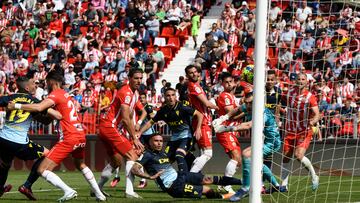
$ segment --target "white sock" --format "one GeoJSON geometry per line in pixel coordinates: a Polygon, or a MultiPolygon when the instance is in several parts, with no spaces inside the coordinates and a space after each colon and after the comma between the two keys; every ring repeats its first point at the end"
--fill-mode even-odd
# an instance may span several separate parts
{"type": "Polygon", "coordinates": [[[191,172],[197,173],[201,171],[206,163],[211,159],[212,155],[212,149],[206,149],[204,150],[200,150],[202,151],[201,156],[197,157],[194,161],[193,165],[190,171],[191,172]]]}
{"type": "Polygon", "coordinates": [[[228,177],[233,177],[236,172],[237,167],[238,163],[236,160],[231,159],[228,163],[225,169],[225,173],[224,175],[228,177]]]}
{"type": "Polygon", "coordinates": [[[114,170],[114,168],[109,164],[107,164],[103,170],[101,174],[101,177],[98,183],[99,188],[101,188],[101,190],[107,181],[108,181],[112,174],[114,170]]]}
{"type": "Polygon", "coordinates": [[[131,170],[135,162],[133,161],[126,161],[125,173],[126,175],[126,192],[127,194],[131,194],[135,192],[134,191],[133,185],[134,179],[135,178],[134,176],[131,172],[131,170]]]}
{"type": "Polygon", "coordinates": [[[48,170],[45,170],[41,175],[46,181],[50,183],[56,187],[57,187],[63,190],[65,194],[70,192],[74,190],[71,188],[66,184],[54,173],[48,170]]]}
{"type": "Polygon", "coordinates": [[[115,178],[119,178],[119,169],[121,168],[117,167],[115,170],[115,178]]]}
{"type": "Polygon", "coordinates": [[[288,184],[288,180],[290,172],[290,162],[285,163],[283,162],[282,161],[281,170],[281,176],[282,184],[280,185],[285,186],[289,185],[288,184]]]}
{"type": "Polygon", "coordinates": [[[313,180],[316,175],[315,171],[312,165],[310,160],[306,157],[304,156],[300,162],[304,165],[306,169],[310,172],[312,178],[313,180]]]}
{"type": "MultiPolygon", "coordinates": [[[[144,182],[146,182],[146,180],[147,179],[143,178],[139,181],[144,182]]],[[[143,174],[144,172],[144,168],[143,166],[140,170],[143,174]]]]}
{"type": "Polygon", "coordinates": [[[92,171],[87,167],[83,169],[80,171],[84,174],[83,175],[89,184],[91,188],[91,190],[95,193],[96,197],[102,197],[103,195],[97,183],[96,182],[95,178],[92,171]]]}

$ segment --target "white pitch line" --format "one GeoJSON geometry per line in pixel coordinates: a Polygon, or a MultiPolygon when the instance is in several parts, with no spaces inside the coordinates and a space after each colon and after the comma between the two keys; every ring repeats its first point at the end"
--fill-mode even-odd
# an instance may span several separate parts
{"type": "MultiPolygon", "coordinates": [[[[44,192],[57,191],[61,191],[61,189],[42,189],[40,190],[31,190],[34,192],[44,192]]],[[[18,191],[13,191],[11,192],[7,192],[3,194],[5,195],[6,194],[10,194],[21,193],[18,191]]],[[[76,190],[77,189],[79,188],[72,188],[76,190]]]]}

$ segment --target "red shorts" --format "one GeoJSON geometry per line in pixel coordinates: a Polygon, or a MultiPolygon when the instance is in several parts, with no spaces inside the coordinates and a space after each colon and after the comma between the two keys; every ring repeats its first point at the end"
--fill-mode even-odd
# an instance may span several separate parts
{"type": "Polygon", "coordinates": [[[284,140],[284,144],[283,151],[285,154],[292,153],[293,153],[294,148],[299,147],[303,148],[308,149],[309,146],[312,139],[313,134],[311,129],[300,133],[296,133],[288,132],[284,140]]]}
{"type": "Polygon", "coordinates": [[[69,154],[71,154],[73,158],[82,159],[85,157],[85,152],[86,140],[85,135],[83,138],[73,139],[66,139],[55,144],[46,156],[48,158],[53,161],[57,164],[59,165],[69,154]]]}
{"type": "Polygon", "coordinates": [[[100,124],[99,129],[99,136],[100,140],[104,143],[108,155],[111,156],[115,155],[117,153],[124,155],[130,151],[133,147],[129,140],[119,132],[116,128],[112,127],[102,127],[100,124]]]}
{"type": "Polygon", "coordinates": [[[241,150],[240,143],[239,143],[235,132],[225,132],[223,133],[217,133],[216,135],[217,139],[219,142],[223,147],[226,153],[228,153],[232,151],[237,150],[241,152],[241,150]]]}
{"type": "Polygon", "coordinates": [[[201,135],[202,135],[200,139],[196,141],[200,149],[207,148],[213,147],[212,146],[212,130],[210,126],[208,125],[202,125],[201,128],[201,135]]]}

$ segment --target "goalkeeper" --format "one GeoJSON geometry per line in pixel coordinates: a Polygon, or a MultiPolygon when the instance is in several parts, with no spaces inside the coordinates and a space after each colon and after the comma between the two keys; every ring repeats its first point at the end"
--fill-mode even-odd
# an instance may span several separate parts
{"type": "MultiPolygon", "coordinates": [[[[281,145],[280,134],[277,125],[275,117],[269,109],[265,108],[264,113],[264,138],[263,157],[265,158],[271,155],[275,152],[280,150],[281,145]]],[[[237,126],[222,126],[221,123],[236,115],[240,113],[244,113],[246,117],[250,117],[252,110],[252,105],[253,97],[252,92],[245,94],[244,104],[236,109],[221,117],[213,121],[213,125],[215,132],[236,131],[249,130],[252,126],[252,121],[242,123],[237,126]]],[[[238,190],[235,195],[230,198],[231,201],[238,201],[247,196],[249,192],[250,182],[250,166],[251,148],[249,147],[243,151],[243,157],[242,161],[243,169],[243,187],[238,190]]],[[[269,193],[277,191],[282,192],[286,192],[285,187],[280,186],[276,179],[272,173],[270,168],[263,164],[263,174],[266,180],[268,180],[272,184],[272,188],[271,188],[265,192],[269,193]]]]}

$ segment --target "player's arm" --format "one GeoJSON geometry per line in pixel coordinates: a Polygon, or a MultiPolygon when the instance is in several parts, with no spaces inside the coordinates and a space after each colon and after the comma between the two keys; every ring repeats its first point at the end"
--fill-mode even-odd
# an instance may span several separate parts
{"type": "Polygon", "coordinates": [[[218,110],[218,106],[217,106],[208,100],[204,94],[199,94],[198,96],[197,94],[197,98],[201,101],[202,104],[208,108],[218,110]]]}
{"type": "Polygon", "coordinates": [[[233,131],[244,131],[248,130],[252,128],[252,121],[248,121],[248,122],[241,123],[240,125],[234,127],[233,131]]]}
{"type": "Polygon", "coordinates": [[[144,172],[141,170],[143,167],[140,163],[136,162],[135,163],[132,168],[131,171],[133,174],[139,177],[147,179],[154,180],[160,176],[164,171],[165,170],[161,170],[155,174],[156,175],[151,176],[145,172],[144,172]]]}
{"type": "Polygon", "coordinates": [[[141,110],[141,114],[139,118],[135,127],[135,128],[138,132],[140,129],[140,127],[143,121],[146,117],[147,116],[147,112],[146,112],[145,108],[142,108],[141,110]]]}
{"type": "Polygon", "coordinates": [[[59,120],[63,119],[61,113],[51,108],[50,108],[45,112],[36,114],[33,118],[37,121],[42,123],[43,124],[47,125],[51,124],[51,123],[54,119],[59,120]]]}
{"type": "Polygon", "coordinates": [[[309,122],[310,126],[314,126],[318,123],[320,119],[320,115],[319,108],[318,106],[315,106],[311,107],[311,109],[314,114],[314,115],[310,120],[309,122]]]}
{"type": "Polygon", "coordinates": [[[46,99],[42,101],[42,102],[34,104],[25,104],[13,103],[9,103],[7,107],[10,110],[19,109],[24,110],[30,112],[41,112],[51,107],[55,104],[53,100],[49,99],[46,99]]]}
{"type": "Polygon", "coordinates": [[[228,120],[233,117],[235,118],[239,118],[243,117],[243,113],[244,114],[241,109],[241,106],[238,107],[231,110],[226,114],[222,116],[221,116],[213,121],[212,123],[213,127],[215,127],[221,125],[223,122],[228,120]],[[235,116],[237,117],[234,117],[235,116]]]}
{"type": "Polygon", "coordinates": [[[192,116],[196,117],[198,122],[197,121],[197,125],[194,133],[195,138],[198,140],[200,139],[202,135],[201,132],[201,127],[204,115],[203,117],[203,114],[196,110],[194,112],[194,115],[192,116]]]}
{"type": "Polygon", "coordinates": [[[144,147],[139,140],[138,135],[135,131],[135,127],[131,117],[131,111],[129,106],[125,104],[121,104],[121,116],[123,124],[125,128],[128,132],[132,138],[134,142],[135,148],[143,150],[144,148],[144,147]]]}

